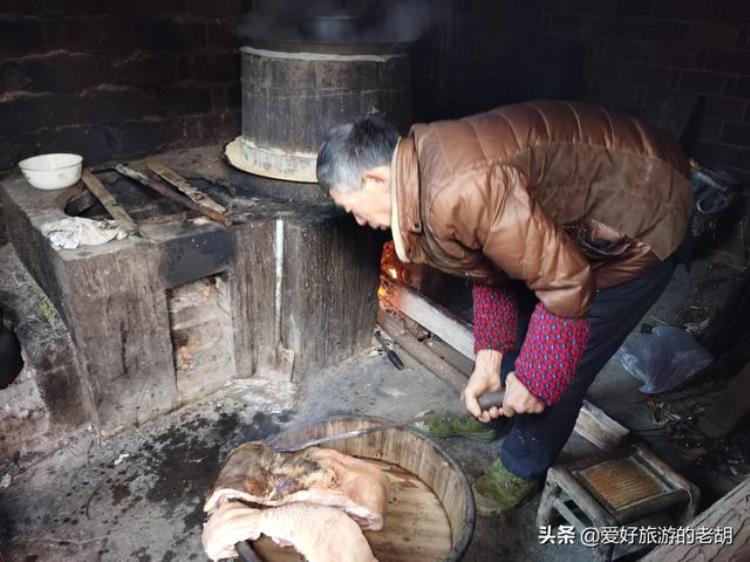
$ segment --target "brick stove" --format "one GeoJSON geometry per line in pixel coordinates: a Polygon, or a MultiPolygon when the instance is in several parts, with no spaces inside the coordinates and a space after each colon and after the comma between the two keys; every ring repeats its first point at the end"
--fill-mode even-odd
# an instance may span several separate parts
{"type": "MultiPolygon", "coordinates": [[[[43,397],[47,410],[81,411],[73,423],[91,422],[106,434],[137,424],[220,387],[231,379],[269,375],[278,345],[294,352],[293,381],[299,381],[310,372],[349,356],[369,344],[375,317],[380,242],[376,236],[329,206],[306,201],[267,197],[243,175],[244,187],[232,182],[239,176],[220,160],[217,146],[157,155],[157,159],[186,177],[203,177],[212,194],[228,206],[235,225],[227,228],[182,211],[160,211],[153,203],[134,207],[133,215],[145,236],[72,250],[55,250],[39,230],[43,224],[64,216],[67,203],[80,192],[80,186],[53,193],[34,190],[20,177],[10,178],[0,185],[10,239],[23,265],[48,297],[69,333],[70,366],[77,376],[67,373],[68,384],[74,381],[80,388],[64,397],[48,393],[43,397]]],[[[124,179],[112,184],[112,192],[126,202],[124,179]]]]}
{"type": "MultiPolygon", "coordinates": [[[[57,335],[56,346],[39,347],[40,336],[18,330],[29,364],[24,380],[39,391],[31,411],[49,423],[0,441],[0,461],[12,452],[44,448],[45,438],[56,439],[90,424],[105,436],[153,418],[218,389],[231,380],[253,377],[282,378],[296,382],[369,346],[376,317],[379,261],[383,236],[359,226],[331,205],[315,184],[314,165],[319,141],[329,126],[379,113],[404,130],[411,121],[409,37],[369,36],[364,42],[345,32],[332,37],[319,29],[305,31],[294,14],[275,14],[270,32],[266,13],[255,12],[244,18],[239,28],[242,45],[242,134],[225,147],[215,145],[157,153],[128,165],[145,173],[149,162],[162,163],[193,183],[227,208],[234,225],[228,228],[185,209],[104,167],[97,175],[137,223],[142,235],[98,246],[56,251],[42,233],[42,226],[69,214],[108,219],[108,215],[81,185],[53,193],[33,189],[17,174],[0,182],[0,198],[17,269],[21,270],[57,335]]],[[[0,433],[19,417],[7,407],[0,417],[0,433]]],[[[20,305],[5,302],[0,302],[19,323],[25,317],[20,305]]],[[[0,406],[18,398],[18,391],[0,393],[0,406]]],[[[329,27],[335,16],[317,21],[329,27]]]]}

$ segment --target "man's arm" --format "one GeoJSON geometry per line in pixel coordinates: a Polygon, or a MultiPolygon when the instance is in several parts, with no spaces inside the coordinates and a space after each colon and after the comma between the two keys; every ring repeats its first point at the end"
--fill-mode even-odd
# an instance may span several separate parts
{"type": "Polygon", "coordinates": [[[476,356],[474,370],[462,394],[466,409],[481,421],[486,422],[501,415],[501,409],[494,407],[484,413],[479,406],[478,398],[483,394],[501,389],[500,373],[503,354],[507,353],[515,347],[517,330],[518,312],[515,296],[506,287],[488,285],[476,283],[472,288],[474,349],[476,356]]]}

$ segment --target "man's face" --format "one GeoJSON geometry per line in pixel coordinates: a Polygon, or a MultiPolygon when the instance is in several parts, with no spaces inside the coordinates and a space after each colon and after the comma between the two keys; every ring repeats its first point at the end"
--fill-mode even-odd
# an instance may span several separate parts
{"type": "Polygon", "coordinates": [[[362,190],[354,191],[341,190],[334,188],[328,191],[335,204],[354,216],[357,223],[361,226],[368,226],[375,229],[387,230],[390,226],[390,214],[391,206],[389,186],[386,178],[379,175],[366,174],[363,180],[362,190]]]}

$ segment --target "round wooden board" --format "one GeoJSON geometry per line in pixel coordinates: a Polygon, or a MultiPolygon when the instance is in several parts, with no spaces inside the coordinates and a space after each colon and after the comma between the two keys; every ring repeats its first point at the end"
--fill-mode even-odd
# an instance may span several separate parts
{"type": "MultiPolygon", "coordinates": [[[[414,475],[400,467],[382,462],[368,459],[367,461],[380,467],[386,474],[389,480],[389,499],[384,528],[380,531],[366,531],[365,535],[377,559],[381,562],[432,562],[443,559],[451,550],[451,530],[447,516],[439,500],[429,488],[414,475]]],[[[263,562],[303,562],[303,558],[290,548],[282,548],[267,537],[263,537],[252,545],[263,562]]]]}

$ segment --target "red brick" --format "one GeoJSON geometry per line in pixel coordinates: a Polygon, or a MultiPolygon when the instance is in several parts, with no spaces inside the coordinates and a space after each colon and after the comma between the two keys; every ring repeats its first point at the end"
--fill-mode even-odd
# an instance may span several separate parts
{"type": "Polygon", "coordinates": [[[173,83],[177,80],[176,61],[176,55],[163,53],[157,54],[146,52],[140,52],[124,58],[116,58],[111,61],[111,79],[113,83],[138,87],[159,87],[173,83]]]}
{"type": "Polygon", "coordinates": [[[603,14],[608,11],[607,1],[598,0],[554,0],[553,2],[545,1],[544,8],[546,12],[553,13],[580,14],[594,15],[603,14]]]}
{"type": "Polygon", "coordinates": [[[648,59],[648,47],[645,43],[630,41],[623,41],[603,40],[600,46],[599,55],[602,59],[609,60],[616,60],[626,62],[646,62],[648,59]]]}
{"type": "Polygon", "coordinates": [[[91,125],[114,124],[124,121],[146,117],[152,114],[153,96],[143,91],[132,88],[119,86],[113,87],[101,87],[87,91],[79,98],[78,119],[78,124],[87,126],[91,125]]]}
{"type": "Polygon", "coordinates": [[[735,96],[741,98],[750,99],[750,77],[744,77],[739,79],[736,83],[734,92],[735,96]]]}
{"type": "Polygon", "coordinates": [[[544,31],[550,35],[557,35],[581,37],[589,33],[591,26],[591,18],[584,16],[573,15],[551,14],[544,17],[544,31]]]}
{"type": "Polygon", "coordinates": [[[591,36],[597,38],[622,39],[629,39],[636,38],[637,34],[637,26],[635,18],[617,17],[594,17],[591,26],[591,36]]]}
{"type": "Polygon", "coordinates": [[[725,163],[730,151],[729,147],[723,144],[712,142],[698,141],[694,143],[693,149],[689,155],[695,157],[700,163],[707,164],[721,165],[725,163]]]}
{"type": "Polygon", "coordinates": [[[588,78],[591,79],[607,81],[618,81],[621,75],[622,65],[597,59],[589,58],[584,62],[583,71],[584,75],[588,78]]]}
{"type": "Polygon", "coordinates": [[[539,14],[542,10],[543,4],[543,0],[513,0],[512,5],[512,11],[519,13],[528,13],[539,14]]]}
{"type": "Polygon", "coordinates": [[[710,0],[664,0],[658,13],[660,17],[673,20],[691,20],[707,18],[711,13],[711,4],[710,0]]]}
{"type": "Polygon", "coordinates": [[[750,75],[750,52],[726,51],[711,50],[707,54],[705,65],[706,70],[744,75],[750,75]]]}
{"type": "Polygon", "coordinates": [[[657,88],[662,87],[666,87],[670,82],[670,78],[673,71],[670,67],[656,66],[644,64],[629,64],[624,67],[623,75],[626,82],[638,85],[648,86],[657,88]]]}
{"type": "Polygon", "coordinates": [[[700,71],[683,70],[680,74],[679,86],[680,90],[693,93],[704,94],[722,94],[727,79],[724,75],[700,71]]]}
{"type": "MultiPolygon", "coordinates": [[[[110,75],[108,66],[103,60],[92,55],[77,53],[59,50],[45,54],[19,57],[7,63],[3,67],[11,66],[15,68],[18,79],[23,81],[23,90],[37,92],[65,92],[76,91],[87,88],[107,80],[110,75]]],[[[1,75],[4,68],[0,68],[1,75]]]]}
{"type": "Polygon", "coordinates": [[[643,21],[639,27],[639,38],[649,41],[669,42],[678,41],[682,39],[687,24],[683,22],[660,20],[643,21]]]}
{"type": "Polygon", "coordinates": [[[617,0],[616,12],[618,15],[631,16],[647,16],[654,12],[655,4],[654,0],[617,0]]]}
{"type": "Polygon", "coordinates": [[[704,141],[719,141],[721,138],[724,125],[723,121],[717,119],[703,118],[699,122],[695,132],[697,138],[704,141]]]}
{"type": "Polygon", "coordinates": [[[33,53],[44,52],[46,48],[43,33],[43,28],[40,20],[33,18],[20,18],[6,17],[0,14],[0,51],[3,57],[10,55],[17,54],[21,55],[33,53]]]}
{"type": "MultiPolygon", "coordinates": [[[[131,53],[135,48],[134,36],[137,25],[137,20],[107,15],[85,16],[63,18],[62,20],[53,20],[48,27],[63,34],[58,40],[58,48],[65,48],[78,51],[90,52],[96,54],[120,54],[131,53]]],[[[48,31],[48,37],[53,31],[48,31]]]]}
{"type": "Polygon", "coordinates": [[[746,146],[750,146],[750,124],[734,123],[726,123],[720,140],[725,143],[746,146]]]}
{"type": "Polygon", "coordinates": [[[651,50],[650,63],[678,67],[684,69],[699,69],[703,67],[703,63],[705,59],[705,52],[681,44],[651,43],[651,50]]]}
{"type": "Polygon", "coordinates": [[[210,87],[204,87],[188,83],[186,84],[178,84],[159,89],[156,93],[156,101],[153,108],[158,115],[183,115],[207,113],[211,112],[211,92],[210,87]]]}
{"type": "Polygon", "coordinates": [[[599,104],[628,112],[637,106],[638,88],[632,84],[625,84],[597,81],[591,80],[590,85],[591,89],[589,98],[599,104]]]}
{"type": "Polygon", "coordinates": [[[49,94],[38,94],[40,95],[18,97],[10,101],[0,103],[0,120],[3,136],[8,136],[37,131],[42,129],[75,124],[77,120],[78,101],[72,96],[68,94],[53,95],[49,94]]]}
{"type": "Polygon", "coordinates": [[[750,22],[750,3],[746,0],[724,0],[724,3],[721,12],[722,17],[732,21],[737,21],[750,22]]]}
{"type": "Polygon", "coordinates": [[[706,22],[694,22],[690,24],[689,31],[687,35],[686,42],[694,47],[722,47],[729,48],[734,47],[737,43],[739,33],[739,29],[736,25],[732,25],[706,22]]]}
{"type": "Polygon", "coordinates": [[[750,169],[750,148],[746,147],[731,147],[726,163],[730,167],[746,171],[750,169]]]}
{"type": "Polygon", "coordinates": [[[708,96],[704,98],[704,111],[706,116],[711,118],[732,121],[736,121],[742,118],[746,110],[746,107],[750,107],[746,101],[734,98],[714,97],[708,96]]]}

